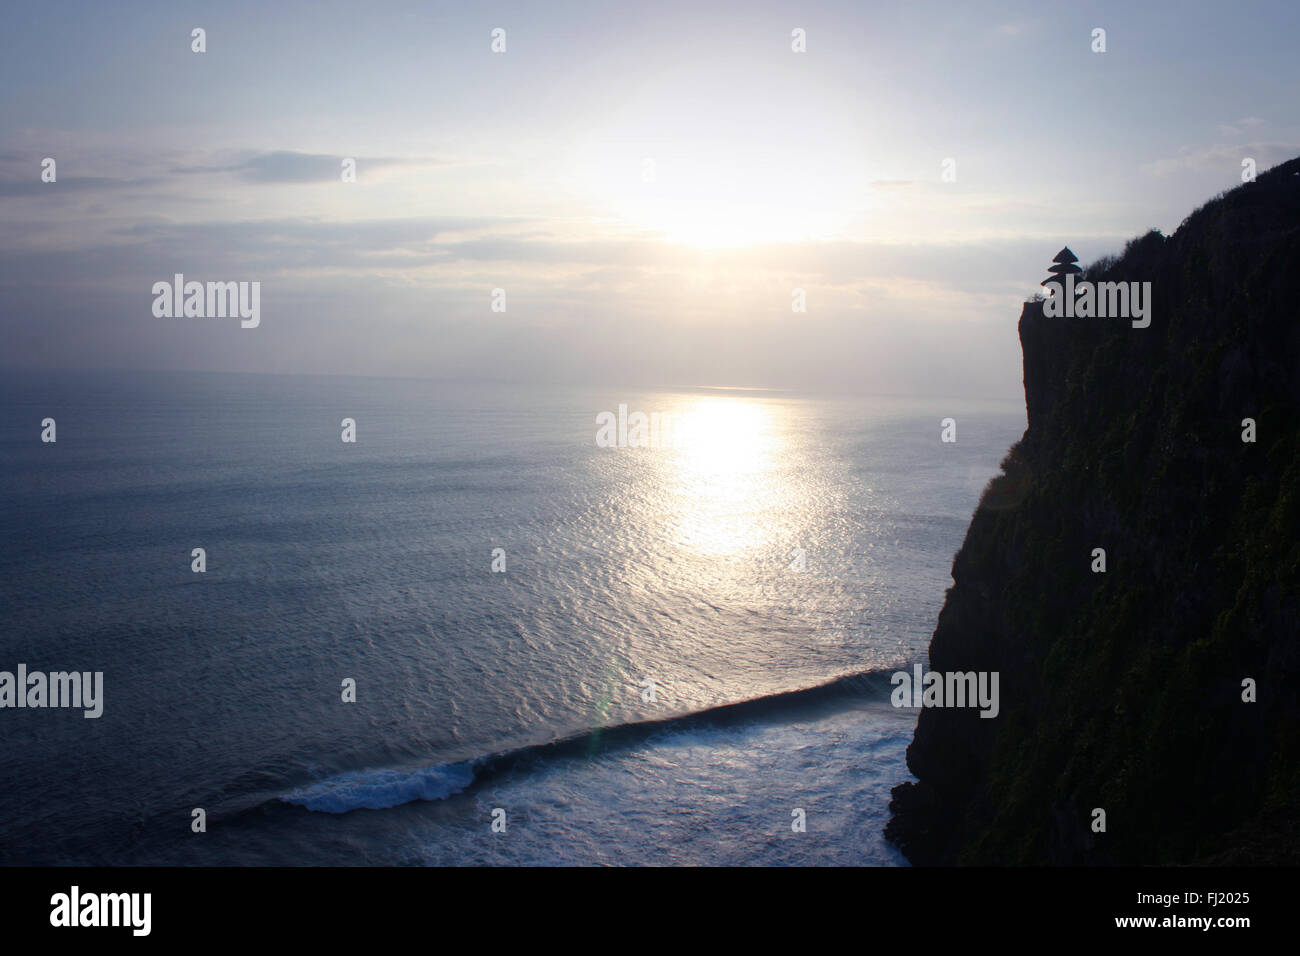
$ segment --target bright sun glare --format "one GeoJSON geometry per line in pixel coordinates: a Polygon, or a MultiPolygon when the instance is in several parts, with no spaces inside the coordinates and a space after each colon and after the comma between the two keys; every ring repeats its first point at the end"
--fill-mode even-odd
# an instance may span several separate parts
{"type": "Polygon", "coordinates": [[[761,402],[729,397],[699,399],[675,416],[676,454],[668,477],[676,504],[674,517],[679,537],[699,552],[717,555],[733,554],[761,544],[763,536],[754,525],[755,519],[779,503],[786,494],[777,479],[777,467],[783,447],[769,406],[761,402]]]}
{"type": "Polygon", "coordinates": [[[624,202],[622,213],[625,221],[639,228],[662,235],[668,241],[692,246],[715,247],[737,246],[761,242],[793,242],[831,237],[840,225],[833,210],[812,207],[806,203],[793,203],[788,207],[766,201],[761,204],[714,200],[663,199],[650,201],[639,198],[624,202]]]}

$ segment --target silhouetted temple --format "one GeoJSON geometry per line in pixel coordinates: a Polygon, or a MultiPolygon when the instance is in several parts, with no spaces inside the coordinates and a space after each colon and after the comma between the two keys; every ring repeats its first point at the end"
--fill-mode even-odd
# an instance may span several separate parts
{"type": "Polygon", "coordinates": [[[1049,283],[1055,282],[1059,283],[1063,291],[1065,285],[1066,275],[1071,274],[1078,276],[1082,271],[1076,264],[1078,259],[1068,247],[1064,247],[1053,259],[1053,264],[1048,271],[1053,274],[1039,284],[1046,287],[1049,283]]]}

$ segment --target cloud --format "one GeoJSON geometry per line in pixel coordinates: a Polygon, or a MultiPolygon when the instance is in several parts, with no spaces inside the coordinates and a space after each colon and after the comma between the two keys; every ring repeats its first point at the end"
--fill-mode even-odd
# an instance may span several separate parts
{"type": "Polygon", "coordinates": [[[1032,32],[1037,27],[1033,21],[1025,20],[1007,22],[996,26],[996,33],[1002,36],[1013,37],[1018,37],[1026,35],[1032,32]]]}
{"type": "Polygon", "coordinates": [[[1242,135],[1244,130],[1257,127],[1265,123],[1265,120],[1258,117],[1246,117],[1236,121],[1235,124],[1227,124],[1216,126],[1216,131],[1220,136],[1227,137],[1234,137],[1242,135]]]}
{"type": "Polygon", "coordinates": [[[79,192],[107,190],[154,185],[159,181],[152,179],[127,180],[102,177],[67,177],[60,175],[55,183],[46,183],[40,180],[37,174],[21,180],[10,180],[0,181],[0,197],[20,198],[40,195],[47,198],[61,192],[72,191],[79,192]]]}
{"type": "MultiPolygon", "coordinates": [[[[302,184],[339,181],[344,155],[315,154],[290,151],[273,151],[249,156],[231,164],[172,167],[172,172],[186,174],[232,173],[247,182],[258,184],[302,184]]],[[[440,161],[433,158],[351,157],[356,159],[359,179],[368,170],[407,166],[439,165],[440,161]]]]}
{"type": "MultiPolygon", "coordinates": [[[[313,154],[290,151],[271,151],[242,156],[233,162],[169,166],[166,170],[167,174],[190,175],[232,174],[247,183],[284,185],[335,182],[340,180],[342,155],[313,154]]],[[[39,177],[39,167],[34,167],[30,156],[3,151],[0,155],[0,168],[5,170],[0,182],[0,197],[16,198],[48,194],[52,190],[99,191],[164,185],[168,181],[158,176],[136,178],[68,175],[60,168],[60,177],[55,184],[43,183],[39,177]]],[[[435,158],[353,157],[356,161],[358,178],[363,180],[368,173],[396,168],[441,165],[435,158]]],[[[141,159],[138,165],[144,165],[149,160],[141,159]]]]}
{"type": "Polygon", "coordinates": [[[1142,165],[1141,170],[1160,179],[1186,170],[1223,172],[1233,174],[1240,170],[1242,160],[1248,157],[1255,159],[1258,168],[1261,172],[1300,153],[1300,143],[1270,143],[1256,142],[1242,145],[1217,144],[1200,148],[1183,147],[1177,156],[1160,159],[1142,165]]]}

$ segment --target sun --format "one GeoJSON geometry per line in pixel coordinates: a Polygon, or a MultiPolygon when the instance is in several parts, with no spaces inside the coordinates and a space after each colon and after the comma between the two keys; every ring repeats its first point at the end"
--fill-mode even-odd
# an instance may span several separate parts
{"type": "Polygon", "coordinates": [[[786,203],[757,199],[746,202],[724,197],[718,198],[695,196],[688,198],[639,196],[622,203],[620,219],[641,231],[654,234],[671,243],[707,248],[735,247],[763,243],[791,243],[829,238],[836,233],[838,225],[835,215],[824,207],[792,200],[786,203]]]}

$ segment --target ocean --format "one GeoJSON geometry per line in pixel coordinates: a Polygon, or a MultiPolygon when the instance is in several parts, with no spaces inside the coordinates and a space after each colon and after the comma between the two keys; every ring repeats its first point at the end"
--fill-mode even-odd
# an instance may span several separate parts
{"type": "Polygon", "coordinates": [[[0,670],[103,672],[102,716],[88,720],[80,709],[0,708],[0,864],[348,865],[352,864],[905,865],[883,836],[890,788],[910,778],[904,760],[917,712],[890,706],[888,674],[924,658],[957,551],[981,491],[1025,426],[1023,406],[985,402],[813,396],[753,389],[627,390],[297,376],[19,371],[0,379],[3,515],[0,521],[0,670]],[[619,417],[621,405],[673,423],[652,447],[598,445],[598,416],[619,417]],[[952,417],[957,441],[941,442],[941,419],[952,417]],[[45,418],[55,419],[55,442],[41,441],[45,418]]]}

